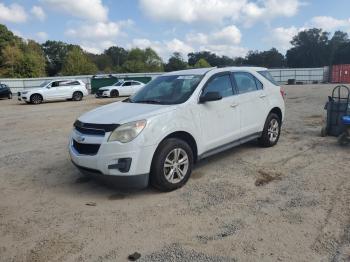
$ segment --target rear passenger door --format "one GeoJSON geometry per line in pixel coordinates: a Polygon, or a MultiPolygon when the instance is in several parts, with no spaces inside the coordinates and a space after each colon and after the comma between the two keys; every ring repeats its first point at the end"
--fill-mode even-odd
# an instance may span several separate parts
{"type": "Polygon", "coordinates": [[[268,107],[268,102],[265,91],[263,85],[255,76],[250,73],[246,72],[233,72],[232,74],[238,94],[240,110],[240,122],[241,138],[256,134],[262,131],[266,119],[268,107]]]}
{"type": "Polygon", "coordinates": [[[138,82],[134,81],[132,83],[132,92],[135,93],[142,87],[142,84],[138,82]]]}

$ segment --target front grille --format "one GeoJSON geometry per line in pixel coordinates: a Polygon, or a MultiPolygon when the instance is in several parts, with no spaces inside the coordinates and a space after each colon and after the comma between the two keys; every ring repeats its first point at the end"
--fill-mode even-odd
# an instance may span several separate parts
{"type": "Polygon", "coordinates": [[[99,96],[102,96],[103,92],[107,90],[99,90],[95,93],[99,96]]]}
{"type": "Polygon", "coordinates": [[[73,139],[73,146],[76,151],[80,154],[87,155],[96,155],[100,147],[100,144],[83,144],[79,143],[73,139]]]}
{"type": "Polygon", "coordinates": [[[74,125],[75,129],[79,132],[83,134],[92,135],[104,136],[106,134],[105,133],[113,131],[120,125],[116,124],[98,124],[84,123],[78,120],[74,123],[74,125]]]}

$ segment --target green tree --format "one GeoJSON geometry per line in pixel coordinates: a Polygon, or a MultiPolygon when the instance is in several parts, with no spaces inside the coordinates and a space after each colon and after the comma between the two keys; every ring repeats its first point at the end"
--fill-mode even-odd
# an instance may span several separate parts
{"type": "Polygon", "coordinates": [[[90,61],[88,57],[80,48],[74,47],[67,54],[66,59],[65,57],[64,64],[62,70],[62,74],[65,75],[82,75],[95,74],[98,70],[95,64],[90,61]]]}
{"type": "Polygon", "coordinates": [[[2,53],[2,66],[0,71],[2,76],[9,77],[40,77],[45,76],[45,59],[40,45],[32,40],[28,40],[28,42],[23,42],[19,44],[5,46],[2,53]]]}
{"type": "Polygon", "coordinates": [[[150,48],[145,48],[147,49],[143,50],[139,48],[134,48],[129,51],[128,56],[126,61],[123,65],[124,70],[127,72],[131,72],[135,73],[140,72],[159,72],[163,71],[163,66],[161,58],[158,55],[154,50],[150,48]]]}
{"type": "Polygon", "coordinates": [[[259,51],[249,51],[245,59],[245,63],[249,65],[260,66],[271,68],[279,68],[284,66],[285,64],[285,60],[284,56],[280,53],[278,51],[276,48],[272,48],[271,50],[259,52],[259,51]]]}
{"type": "Polygon", "coordinates": [[[111,61],[112,67],[116,68],[120,68],[126,61],[128,57],[128,51],[121,47],[113,46],[104,51],[104,55],[108,57],[109,57],[110,61],[111,61]]]}
{"type": "Polygon", "coordinates": [[[299,32],[290,43],[294,46],[288,50],[286,55],[287,59],[287,63],[289,67],[316,67],[328,65],[329,59],[328,48],[329,38],[328,40],[329,33],[322,31],[322,29],[313,28],[313,29],[306,30],[299,32]]]}
{"type": "Polygon", "coordinates": [[[67,55],[67,53],[75,47],[80,48],[79,46],[75,45],[68,44],[61,41],[53,41],[49,40],[42,44],[42,48],[47,59],[46,62],[46,70],[48,75],[50,76],[54,76],[59,75],[62,69],[64,61],[67,55]]]}
{"type": "Polygon", "coordinates": [[[201,60],[200,58],[194,66],[196,68],[207,68],[212,66],[203,58],[201,58],[201,60]]]}
{"type": "Polygon", "coordinates": [[[186,69],[188,66],[179,52],[174,52],[172,56],[169,59],[167,65],[166,63],[164,68],[166,72],[168,72],[182,70],[186,69]]]}
{"type": "Polygon", "coordinates": [[[328,47],[329,53],[329,65],[335,64],[348,63],[350,62],[350,58],[349,60],[350,54],[342,50],[350,50],[346,47],[349,45],[350,41],[347,33],[340,31],[336,31],[329,42],[329,49],[328,47]]]}

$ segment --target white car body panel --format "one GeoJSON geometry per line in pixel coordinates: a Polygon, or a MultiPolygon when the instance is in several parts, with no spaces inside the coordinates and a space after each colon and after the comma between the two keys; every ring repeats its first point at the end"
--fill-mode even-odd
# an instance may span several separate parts
{"type": "Polygon", "coordinates": [[[185,75],[200,74],[204,75],[202,79],[188,100],[182,104],[166,105],[120,102],[110,104],[96,109],[82,115],[78,120],[84,123],[103,124],[123,124],[140,120],[147,120],[146,126],[139,136],[130,142],[124,144],[119,142],[108,142],[109,132],[104,135],[98,143],[101,145],[96,155],[79,155],[71,144],[76,137],[83,138],[83,144],[97,143],[92,136],[83,134],[73,130],[70,139],[69,151],[73,162],[79,167],[97,170],[105,175],[123,176],[130,177],[149,173],[153,156],[160,142],[169,135],[178,132],[185,132],[192,136],[196,142],[198,159],[217,151],[220,147],[225,148],[236,144],[240,141],[247,141],[257,137],[261,134],[267,117],[273,108],[277,108],[281,111],[283,120],[285,107],[283,98],[280,92],[280,87],[273,84],[258,73],[259,70],[266,70],[265,68],[232,67],[228,68],[198,69],[167,73],[166,75],[185,75]],[[242,94],[235,94],[214,102],[199,103],[199,98],[206,83],[214,75],[224,72],[243,72],[251,74],[263,84],[264,89],[242,94]],[[132,159],[130,170],[126,173],[122,173],[115,170],[108,169],[107,166],[123,157],[127,157],[132,159]]]}
{"type": "Polygon", "coordinates": [[[74,92],[81,92],[84,96],[88,96],[88,91],[85,84],[80,80],[56,80],[48,82],[44,87],[28,89],[18,93],[21,95],[17,98],[22,101],[30,102],[30,97],[34,94],[39,94],[43,97],[43,102],[48,101],[52,101],[70,99],[72,98],[74,92]],[[53,84],[59,82],[66,83],[69,85],[56,86],[52,86],[53,84]]]}

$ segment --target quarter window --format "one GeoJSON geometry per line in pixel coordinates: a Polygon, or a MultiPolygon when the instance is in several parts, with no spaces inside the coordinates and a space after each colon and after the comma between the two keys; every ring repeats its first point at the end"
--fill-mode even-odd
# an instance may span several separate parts
{"type": "Polygon", "coordinates": [[[254,76],[249,73],[243,72],[238,72],[234,73],[234,76],[238,90],[240,94],[256,91],[264,88],[260,81],[255,78],[254,76]]]}
{"type": "Polygon", "coordinates": [[[228,74],[217,76],[209,80],[209,81],[203,93],[203,95],[204,95],[209,92],[219,92],[222,97],[227,97],[233,95],[233,91],[231,82],[230,78],[231,77],[228,74]]]}

